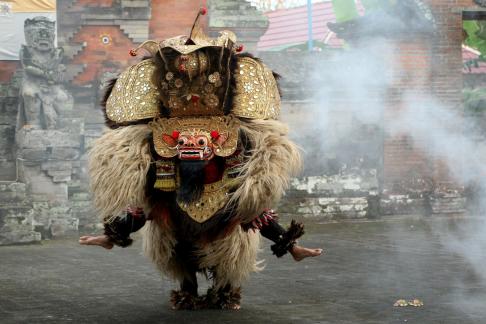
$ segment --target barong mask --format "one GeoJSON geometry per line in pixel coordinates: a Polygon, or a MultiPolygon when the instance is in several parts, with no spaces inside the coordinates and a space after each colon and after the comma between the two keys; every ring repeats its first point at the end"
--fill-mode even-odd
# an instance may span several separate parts
{"type": "Polygon", "coordinates": [[[226,157],[232,155],[235,151],[237,147],[239,123],[236,118],[229,116],[213,117],[203,118],[159,118],[149,124],[153,132],[154,147],[158,155],[165,158],[177,157],[182,160],[209,160],[216,156],[226,157]]]}

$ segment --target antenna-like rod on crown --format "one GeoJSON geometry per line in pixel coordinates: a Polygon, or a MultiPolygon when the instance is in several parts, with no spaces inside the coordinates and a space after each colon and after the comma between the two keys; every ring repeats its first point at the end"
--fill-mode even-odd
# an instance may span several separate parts
{"type": "Polygon", "coordinates": [[[139,50],[141,49],[145,49],[151,56],[155,56],[155,55],[159,50],[160,47],[158,42],[157,42],[153,40],[148,40],[144,42],[136,48],[129,51],[129,54],[132,56],[137,56],[139,50]]]}
{"type": "Polygon", "coordinates": [[[192,39],[193,33],[201,15],[206,15],[207,11],[207,8],[203,7],[202,6],[199,10],[194,22],[192,26],[190,35],[189,39],[192,39]]]}

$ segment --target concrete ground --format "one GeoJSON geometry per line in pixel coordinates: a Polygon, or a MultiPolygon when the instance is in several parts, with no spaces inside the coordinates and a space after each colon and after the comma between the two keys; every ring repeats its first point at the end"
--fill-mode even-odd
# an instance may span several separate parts
{"type": "Polygon", "coordinates": [[[278,259],[270,255],[267,241],[262,256],[267,261],[264,272],[254,275],[244,287],[242,307],[241,311],[172,311],[168,303],[168,293],[177,286],[166,279],[162,279],[146,258],[140,254],[140,238],[132,248],[107,250],[99,248],[78,246],[76,239],[48,241],[40,245],[0,247],[0,323],[238,323],[462,323],[486,323],[486,285],[462,255],[450,251],[440,229],[453,228],[458,225],[450,220],[413,220],[386,222],[334,224],[307,224],[308,232],[301,243],[313,247],[325,247],[325,256],[296,263],[288,256],[278,259]],[[419,298],[425,303],[423,307],[393,307],[393,303],[400,298],[408,299],[419,298]]]}

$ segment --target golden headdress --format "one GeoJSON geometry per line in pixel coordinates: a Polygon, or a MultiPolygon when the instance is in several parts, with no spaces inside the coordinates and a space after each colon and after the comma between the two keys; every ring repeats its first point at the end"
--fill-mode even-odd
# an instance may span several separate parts
{"type": "Polygon", "coordinates": [[[142,61],[124,71],[117,80],[106,102],[106,115],[109,120],[121,125],[142,120],[157,118],[161,120],[169,118],[204,118],[224,115],[254,119],[277,119],[280,109],[280,96],[275,78],[271,70],[258,60],[239,54],[242,48],[236,44],[236,35],[230,31],[221,31],[218,38],[211,38],[205,34],[198,25],[199,16],[206,13],[204,7],[198,14],[189,37],[181,36],[168,39],[159,42],[152,40],[144,42],[137,49],[129,51],[131,55],[136,55],[142,48],[151,54],[151,58],[142,61]]]}

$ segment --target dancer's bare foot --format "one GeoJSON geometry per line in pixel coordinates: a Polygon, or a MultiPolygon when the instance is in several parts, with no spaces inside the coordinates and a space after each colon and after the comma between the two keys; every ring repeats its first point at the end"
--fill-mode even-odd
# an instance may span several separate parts
{"type": "Polygon", "coordinates": [[[114,245],[110,241],[109,237],[105,235],[101,235],[99,236],[83,236],[79,238],[79,243],[82,245],[95,245],[100,246],[106,249],[112,249],[114,245]]]}
{"type": "Polygon", "coordinates": [[[294,245],[289,251],[293,257],[295,261],[300,261],[308,257],[314,257],[318,256],[322,254],[323,250],[319,248],[313,249],[302,247],[298,245],[294,245]]]}
{"type": "Polygon", "coordinates": [[[241,305],[238,303],[232,303],[230,304],[226,304],[223,309],[231,310],[235,310],[237,311],[241,309],[241,305]]]}

